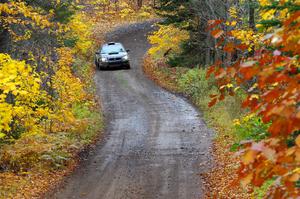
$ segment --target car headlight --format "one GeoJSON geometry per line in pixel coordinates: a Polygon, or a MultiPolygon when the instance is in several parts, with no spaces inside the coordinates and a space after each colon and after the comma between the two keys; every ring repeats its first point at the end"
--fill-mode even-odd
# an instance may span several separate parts
{"type": "Polygon", "coordinates": [[[102,57],[101,60],[103,62],[107,62],[109,60],[105,57],[102,57]]]}
{"type": "Polygon", "coordinates": [[[129,59],[128,55],[125,55],[125,56],[121,58],[125,61],[129,59]]]}

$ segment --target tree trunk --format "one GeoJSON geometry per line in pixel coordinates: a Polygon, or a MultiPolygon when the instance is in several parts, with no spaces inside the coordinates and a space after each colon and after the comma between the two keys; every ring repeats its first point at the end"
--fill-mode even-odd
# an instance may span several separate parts
{"type": "Polygon", "coordinates": [[[143,5],[143,0],[137,0],[137,8],[140,9],[143,5]]]}
{"type": "MultiPolygon", "coordinates": [[[[256,31],[255,22],[255,8],[254,1],[256,0],[249,0],[249,28],[253,30],[254,33],[256,31]]],[[[254,54],[254,50],[255,50],[253,46],[252,49],[249,53],[249,56],[253,56],[254,54]]]]}
{"type": "Polygon", "coordinates": [[[254,31],[256,31],[255,22],[255,7],[254,2],[253,0],[249,0],[249,28],[250,28],[254,31]]]}
{"type": "MultiPolygon", "coordinates": [[[[8,30],[3,26],[5,25],[0,22],[0,53],[7,53],[9,52],[10,36],[8,30]]],[[[0,3],[6,3],[9,1],[7,0],[0,0],[0,3]]],[[[3,12],[0,16],[0,17],[4,17],[7,15],[4,13],[3,12]]]]}

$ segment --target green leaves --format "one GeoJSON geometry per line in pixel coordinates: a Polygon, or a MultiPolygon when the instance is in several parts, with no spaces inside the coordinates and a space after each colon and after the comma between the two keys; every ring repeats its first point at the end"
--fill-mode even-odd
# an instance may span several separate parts
{"type": "Polygon", "coordinates": [[[0,132],[0,140],[4,138],[5,136],[6,138],[6,134],[0,132]]]}

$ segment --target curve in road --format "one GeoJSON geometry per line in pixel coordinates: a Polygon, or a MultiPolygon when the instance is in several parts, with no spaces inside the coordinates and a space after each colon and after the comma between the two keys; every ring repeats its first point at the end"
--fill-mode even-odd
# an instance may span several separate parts
{"type": "Polygon", "coordinates": [[[152,23],[141,23],[118,29],[109,35],[108,40],[122,42],[130,51],[132,70],[120,70],[98,71],[96,75],[97,90],[100,95],[107,123],[106,136],[89,156],[87,161],[67,180],[65,184],[52,198],[120,199],[164,198],[169,199],[183,198],[189,199],[202,197],[202,180],[198,174],[210,167],[210,147],[212,132],[208,129],[195,108],[184,99],[162,89],[144,76],[141,65],[143,57],[148,48],[147,35],[153,28],[152,23]]]}

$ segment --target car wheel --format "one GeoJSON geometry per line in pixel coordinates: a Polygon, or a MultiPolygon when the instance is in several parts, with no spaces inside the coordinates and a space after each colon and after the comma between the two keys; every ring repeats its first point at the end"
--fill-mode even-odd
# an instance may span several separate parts
{"type": "Polygon", "coordinates": [[[98,70],[104,70],[104,66],[103,68],[98,62],[97,65],[96,65],[98,70]]]}
{"type": "Polygon", "coordinates": [[[95,61],[95,65],[97,69],[100,69],[100,67],[97,61],[95,61]]]}
{"type": "Polygon", "coordinates": [[[131,67],[129,64],[125,66],[126,69],[130,69],[131,67]]]}

